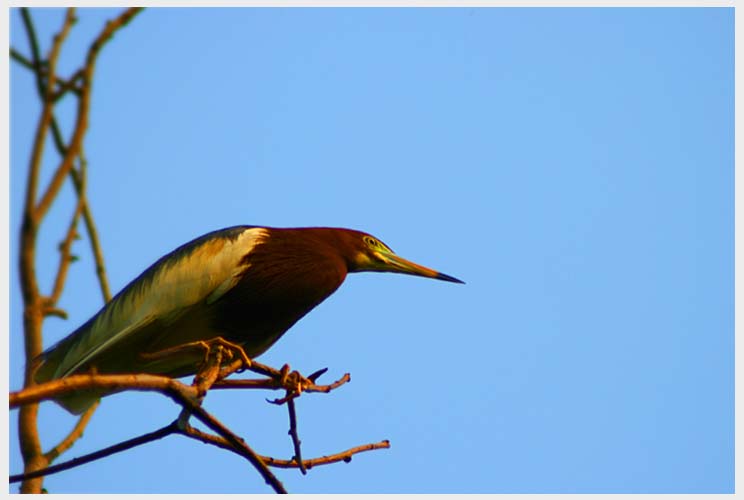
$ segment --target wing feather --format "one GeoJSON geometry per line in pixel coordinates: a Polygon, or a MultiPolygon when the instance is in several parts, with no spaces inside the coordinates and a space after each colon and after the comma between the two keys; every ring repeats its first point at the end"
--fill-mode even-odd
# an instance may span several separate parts
{"type": "Polygon", "coordinates": [[[245,257],[257,245],[264,241],[268,233],[264,227],[238,226],[209,233],[178,248],[160,259],[127,286],[84,325],[42,355],[43,364],[36,379],[40,381],[63,377],[70,374],[108,350],[124,339],[131,339],[155,320],[167,324],[174,321],[191,306],[205,300],[214,301],[232,288],[250,264],[245,257]]]}

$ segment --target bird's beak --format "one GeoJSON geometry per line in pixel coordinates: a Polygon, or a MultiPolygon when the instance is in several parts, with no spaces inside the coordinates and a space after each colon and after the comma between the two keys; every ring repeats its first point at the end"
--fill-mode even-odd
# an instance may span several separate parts
{"type": "Polygon", "coordinates": [[[420,265],[403,258],[391,252],[377,252],[376,254],[380,261],[380,265],[378,269],[382,271],[414,275],[446,281],[464,284],[464,282],[454,277],[420,265]]]}

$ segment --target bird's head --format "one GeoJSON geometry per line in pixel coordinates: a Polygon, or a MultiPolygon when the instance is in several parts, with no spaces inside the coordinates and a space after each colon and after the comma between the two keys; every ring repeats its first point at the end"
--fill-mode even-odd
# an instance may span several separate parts
{"type": "Polygon", "coordinates": [[[385,244],[377,238],[366,233],[351,231],[348,235],[350,245],[353,249],[351,253],[350,272],[360,272],[364,271],[379,272],[389,272],[407,274],[458,283],[465,283],[458,279],[412,262],[397,255],[385,244]]]}

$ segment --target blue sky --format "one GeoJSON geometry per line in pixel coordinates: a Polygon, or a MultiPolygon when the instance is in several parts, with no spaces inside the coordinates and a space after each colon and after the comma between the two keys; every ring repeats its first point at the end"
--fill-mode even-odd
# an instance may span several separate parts
{"type": "MultiPolygon", "coordinates": [[[[204,232],[236,224],[349,227],[369,231],[408,258],[463,279],[466,286],[396,275],[352,274],[339,291],[291,329],[261,360],[309,372],[329,366],[328,380],[351,371],[353,382],[329,395],[304,395],[297,403],[305,457],[328,454],[365,442],[391,439],[392,449],[359,455],[351,463],[315,468],[305,478],[296,471],[276,471],[291,492],[514,493],[731,493],[734,484],[734,9],[462,9],[148,9],[117,36],[98,59],[86,151],[89,163],[89,198],[98,224],[113,289],[117,291],[163,254],[204,232]]],[[[47,479],[50,492],[268,492],[268,488],[241,458],[182,438],[174,437],[47,479]]],[[[21,387],[21,307],[16,266],[19,210],[38,105],[30,73],[11,63],[10,274],[10,387],[21,387]]],[[[126,394],[107,397],[68,459],[160,427],[177,416],[173,404],[152,394],[126,394]]],[[[264,403],[271,393],[211,393],[205,406],[265,455],[291,457],[285,410],[264,403]]],[[[52,344],[94,314],[102,305],[85,240],[61,303],[71,320],[48,319],[44,345],[52,344]]],[[[73,207],[70,186],[44,226],[37,268],[47,285],[58,261],[55,250],[73,207]]],[[[117,10],[82,10],[60,61],[62,72],[75,70],[90,39],[117,10]]],[[[41,408],[42,437],[47,448],[65,434],[75,420],[51,403],[41,408]]],[[[59,10],[33,11],[45,50],[62,17],[59,10]]],[[[10,11],[10,44],[28,54],[18,11],[10,11]]],[[[14,411],[10,420],[10,470],[21,470],[14,411]]]]}

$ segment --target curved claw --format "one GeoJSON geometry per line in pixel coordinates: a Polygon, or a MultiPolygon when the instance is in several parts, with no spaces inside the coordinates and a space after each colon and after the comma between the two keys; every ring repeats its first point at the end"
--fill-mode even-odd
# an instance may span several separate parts
{"type": "Polygon", "coordinates": [[[307,379],[314,383],[315,383],[317,379],[328,371],[327,367],[318,370],[307,377],[307,379]]]}

